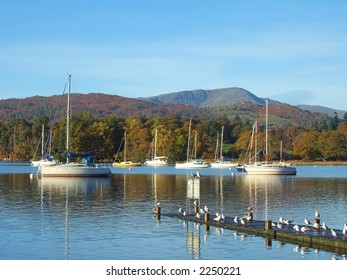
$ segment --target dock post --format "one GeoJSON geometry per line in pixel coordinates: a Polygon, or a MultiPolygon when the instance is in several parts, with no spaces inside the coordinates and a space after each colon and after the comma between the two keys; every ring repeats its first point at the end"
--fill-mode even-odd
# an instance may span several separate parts
{"type": "Polygon", "coordinates": [[[266,220],[265,223],[265,230],[272,230],[272,221],[270,220],[266,220]]]}
{"type": "Polygon", "coordinates": [[[208,212],[206,212],[204,216],[204,222],[210,222],[210,213],[208,212]]]}
{"type": "Polygon", "coordinates": [[[159,220],[160,220],[161,212],[161,207],[160,206],[156,206],[155,211],[156,215],[156,219],[159,220]]]}

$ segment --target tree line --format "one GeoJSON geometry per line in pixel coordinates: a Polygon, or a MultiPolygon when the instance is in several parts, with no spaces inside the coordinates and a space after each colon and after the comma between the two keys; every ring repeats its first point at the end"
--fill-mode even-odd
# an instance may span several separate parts
{"type": "MultiPolygon", "coordinates": [[[[111,162],[122,157],[123,147],[121,147],[122,140],[125,130],[127,134],[127,156],[130,160],[143,162],[149,157],[154,137],[155,130],[157,130],[157,155],[164,155],[168,157],[169,162],[184,161],[186,157],[187,142],[189,125],[189,118],[175,115],[150,117],[150,118],[129,116],[124,118],[109,117],[101,118],[93,117],[91,113],[82,112],[71,115],[70,149],[71,153],[97,152],[96,160],[100,161],[111,162]]],[[[284,127],[270,127],[269,136],[270,158],[275,159],[283,158],[287,160],[347,160],[347,117],[340,121],[336,116],[327,123],[318,123],[306,128],[291,125],[284,127]]],[[[53,125],[47,116],[40,116],[32,122],[21,119],[14,119],[0,123],[0,159],[27,161],[34,157],[39,158],[41,154],[41,148],[37,149],[40,142],[42,124],[45,128],[45,136],[46,140],[52,128],[51,153],[58,161],[65,161],[66,153],[66,119],[63,115],[53,125]]],[[[192,119],[192,135],[197,135],[196,140],[197,156],[208,161],[213,161],[216,153],[217,135],[224,125],[224,136],[223,155],[236,161],[243,162],[247,150],[249,146],[253,124],[237,116],[232,119],[225,118],[217,120],[192,119]]],[[[262,123],[257,130],[258,147],[262,148],[265,144],[265,131],[262,123]]]]}

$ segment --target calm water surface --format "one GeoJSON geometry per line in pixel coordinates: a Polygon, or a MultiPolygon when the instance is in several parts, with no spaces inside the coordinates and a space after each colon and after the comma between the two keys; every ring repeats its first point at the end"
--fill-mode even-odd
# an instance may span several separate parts
{"type": "MultiPolygon", "coordinates": [[[[177,170],[173,167],[163,167],[157,168],[143,167],[128,169],[112,168],[112,177],[105,179],[43,179],[31,178],[30,174],[37,170],[30,166],[11,166],[0,164],[0,259],[23,260],[100,259],[188,259],[293,260],[306,259],[310,260],[345,259],[344,255],[307,248],[296,248],[295,244],[285,243],[273,240],[270,247],[263,238],[228,230],[223,230],[212,227],[206,232],[204,227],[163,216],[158,222],[152,214],[152,209],[157,202],[161,202],[163,212],[177,212],[180,206],[193,212],[192,203],[188,203],[186,198],[189,175],[193,170],[177,170]]],[[[321,221],[327,223],[329,227],[340,229],[347,220],[347,166],[298,166],[298,176],[252,176],[240,174],[233,170],[204,169],[199,171],[202,176],[200,180],[201,205],[208,205],[212,212],[223,212],[226,216],[244,215],[248,206],[255,207],[255,219],[270,219],[276,222],[281,215],[297,223],[303,225],[305,216],[312,221],[316,210],[321,213],[321,221]]]]}

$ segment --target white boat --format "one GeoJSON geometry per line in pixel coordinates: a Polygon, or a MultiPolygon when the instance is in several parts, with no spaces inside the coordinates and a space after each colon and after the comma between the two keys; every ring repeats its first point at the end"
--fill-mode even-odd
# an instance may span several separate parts
{"type": "Polygon", "coordinates": [[[41,177],[105,177],[111,174],[110,168],[106,167],[102,167],[95,165],[90,156],[94,154],[73,154],[69,151],[70,117],[70,100],[71,78],[71,74],[68,74],[68,86],[67,109],[67,115],[66,138],[66,143],[67,155],[65,164],[60,164],[51,166],[43,165],[39,166],[39,172],[41,175],[41,177]],[[76,158],[78,157],[82,157],[82,161],[77,163],[78,162],[70,162],[70,158],[76,158]]]}
{"type": "Polygon", "coordinates": [[[181,163],[177,163],[175,164],[175,168],[206,168],[210,166],[209,163],[207,163],[203,161],[200,159],[196,158],[196,136],[195,134],[194,151],[195,155],[194,158],[190,158],[190,144],[191,126],[191,120],[190,118],[189,128],[188,139],[187,154],[187,158],[186,162],[181,163]]]}
{"type": "MultiPolygon", "coordinates": [[[[224,160],[223,151],[223,141],[224,125],[222,128],[220,145],[220,149],[218,152],[218,147],[219,143],[218,138],[218,134],[217,136],[216,155],[219,153],[219,160],[218,158],[215,162],[211,163],[210,164],[212,168],[233,168],[237,166],[237,163],[233,163],[229,160],[224,160]]],[[[216,157],[217,159],[217,156],[216,157]]]]}
{"type": "MultiPolygon", "coordinates": [[[[246,164],[237,168],[238,172],[245,172],[250,175],[296,175],[297,171],[295,167],[282,161],[276,163],[269,161],[268,148],[268,100],[266,100],[266,131],[265,150],[266,148],[265,155],[265,162],[258,162],[257,159],[258,153],[256,143],[257,145],[257,141],[255,141],[255,154],[253,163],[246,164]]],[[[253,140],[254,133],[257,128],[257,123],[253,127],[252,138],[251,143],[253,140]]]]}
{"type": "Polygon", "coordinates": [[[124,132],[123,138],[120,145],[117,153],[116,158],[117,159],[119,151],[121,147],[123,142],[124,142],[124,147],[123,154],[124,152],[124,157],[123,161],[119,162],[113,162],[113,166],[116,167],[137,167],[141,166],[141,163],[139,162],[132,162],[132,161],[127,159],[126,151],[127,149],[127,141],[126,132],[124,132]]]}
{"type": "Polygon", "coordinates": [[[156,155],[157,151],[157,128],[155,131],[154,146],[153,150],[153,154],[151,158],[152,159],[147,159],[144,163],[145,165],[150,166],[168,166],[167,157],[163,156],[158,156],[156,155]]]}
{"type": "MultiPolygon", "coordinates": [[[[41,138],[41,156],[40,160],[31,160],[31,165],[34,166],[39,166],[44,165],[48,166],[55,165],[58,163],[53,159],[53,156],[49,154],[50,155],[45,156],[44,153],[44,125],[42,125],[42,130],[40,140],[41,138]]],[[[35,153],[36,155],[36,150],[35,153]]],[[[50,139],[50,136],[49,137],[50,139]]],[[[35,158],[35,155],[34,156],[35,158]]]]}

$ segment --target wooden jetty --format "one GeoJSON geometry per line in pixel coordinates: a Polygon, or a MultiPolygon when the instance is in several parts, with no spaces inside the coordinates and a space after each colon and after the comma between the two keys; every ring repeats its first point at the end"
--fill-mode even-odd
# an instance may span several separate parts
{"type": "MultiPolygon", "coordinates": [[[[274,239],[279,241],[298,245],[304,247],[308,247],[321,250],[328,251],[340,254],[347,254],[347,235],[343,235],[342,230],[334,229],[337,234],[337,238],[333,236],[330,230],[323,230],[322,228],[316,229],[310,226],[310,230],[304,233],[295,231],[293,227],[294,224],[288,225],[283,224],[281,229],[276,226],[273,226],[272,221],[266,221],[254,220],[252,219],[244,224],[234,222],[234,217],[227,217],[222,221],[215,221],[216,216],[209,213],[202,214],[199,219],[194,214],[183,215],[179,213],[161,213],[160,209],[155,212],[159,220],[161,215],[162,216],[179,219],[185,221],[203,224],[205,225],[207,230],[212,226],[251,234],[265,238],[270,241],[274,239]]],[[[303,225],[299,225],[299,227],[303,227],[303,225]]]]}

